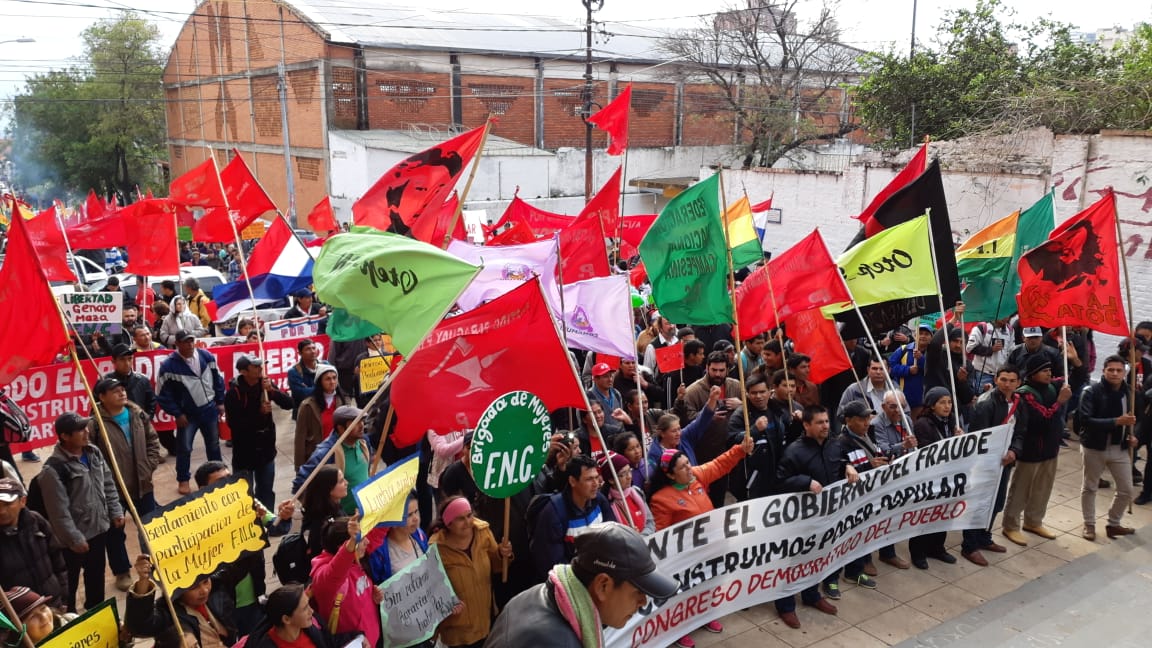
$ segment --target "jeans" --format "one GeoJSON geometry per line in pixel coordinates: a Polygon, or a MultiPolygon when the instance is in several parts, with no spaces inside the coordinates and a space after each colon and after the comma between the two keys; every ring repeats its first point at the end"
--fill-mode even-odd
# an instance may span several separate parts
{"type": "Polygon", "coordinates": [[[1119,526],[1122,518],[1132,498],[1133,491],[1131,459],[1127,448],[1122,445],[1109,443],[1104,450],[1094,450],[1081,446],[1083,458],[1083,480],[1081,494],[1081,506],[1086,526],[1094,526],[1096,521],[1095,501],[1099,480],[1106,467],[1113,477],[1115,489],[1114,496],[1107,517],[1107,526],[1119,526]]]}
{"type": "Polygon", "coordinates": [[[204,438],[207,460],[222,460],[219,442],[219,417],[217,408],[212,405],[187,415],[188,425],[177,430],[177,437],[179,448],[179,453],[177,459],[177,482],[188,482],[191,477],[190,461],[196,432],[200,431],[204,438]]]}
{"type": "MultiPolygon", "coordinates": [[[[802,602],[807,605],[813,605],[822,598],[819,589],[819,584],[806,588],[800,593],[802,602]]],[[[796,603],[794,594],[784,598],[778,599],[774,602],[777,612],[782,613],[793,612],[796,608],[796,603]]]]}
{"type": "Polygon", "coordinates": [[[68,572],[68,587],[67,600],[63,602],[68,612],[77,612],[75,597],[80,580],[80,572],[84,572],[85,601],[84,606],[86,610],[94,608],[104,601],[106,539],[107,531],[87,540],[88,548],[87,553],[77,553],[66,547],[63,552],[68,572]]]}
{"type": "Polygon", "coordinates": [[[275,460],[273,459],[260,466],[248,470],[251,474],[251,479],[254,491],[255,499],[265,506],[269,510],[275,512],[277,504],[273,488],[275,477],[275,460]]]}
{"type": "MultiPolygon", "coordinates": [[[[106,534],[107,538],[106,542],[109,567],[114,575],[130,573],[132,564],[129,558],[126,545],[126,535],[124,527],[119,528],[113,527],[106,534]]],[[[133,504],[141,518],[158,507],[153,494],[149,492],[138,498],[133,498],[133,504]]],[[[143,539],[140,539],[139,547],[142,553],[147,553],[143,539]]],[[[126,519],[131,517],[128,514],[128,508],[124,503],[122,498],[122,507],[125,512],[126,519]]]]}

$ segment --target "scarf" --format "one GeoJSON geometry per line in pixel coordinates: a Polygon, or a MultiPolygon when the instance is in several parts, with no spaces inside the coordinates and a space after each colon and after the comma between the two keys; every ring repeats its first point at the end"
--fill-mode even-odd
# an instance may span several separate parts
{"type": "Polygon", "coordinates": [[[1062,403],[1056,402],[1051,406],[1047,406],[1043,404],[1038,397],[1042,395],[1034,386],[1027,385],[1020,389],[1020,392],[1023,396],[1025,401],[1045,419],[1051,419],[1060,409],[1062,403]]]}
{"type": "Polygon", "coordinates": [[[555,566],[548,574],[548,580],[554,587],[554,593],[559,613],[574,631],[584,648],[604,648],[599,613],[584,585],[577,579],[569,565],[560,564],[555,566]]]}

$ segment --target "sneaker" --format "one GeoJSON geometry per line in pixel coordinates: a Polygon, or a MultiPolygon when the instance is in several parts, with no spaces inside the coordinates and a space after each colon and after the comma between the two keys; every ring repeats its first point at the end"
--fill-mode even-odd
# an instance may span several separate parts
{"type": "Polygon", "coordinates": [[[703,627],[706,631],[714,633],[719,633],[723,632],[724,626],[718,621],[712,621],[707,624],[703,627]]]}
{"type": "Polygon", "coordinates": [[[21,458],[25,462],[37,463],[41,461],[41,459],[38,454],[33,451],[27,451],[22,453],[21,458]]]}
{"type": "Polygon", "coordinates": [[[837,583],[832,582],[830,583],[824,583],[821,588],[822,593],[827,598],[833,600],[841,600],[841,594],[837,583]]]}
{"type": "Polygon", "coordinates": [[[675,642],[675,645],[681,648],[695,648],[696,644],[694,640],[690,636],[686,635],[687,636],[682,637],[675,642]]]}
{"type": "Polygon", "coordinates": [[[862,573],[860,575],[854,578],[849,577],[846,575],[842,576],[844,581],[850,583],[854,583],[861,587],[869,589],[875,589],[877,585],[876,581],[866,574],[862,573]]]}

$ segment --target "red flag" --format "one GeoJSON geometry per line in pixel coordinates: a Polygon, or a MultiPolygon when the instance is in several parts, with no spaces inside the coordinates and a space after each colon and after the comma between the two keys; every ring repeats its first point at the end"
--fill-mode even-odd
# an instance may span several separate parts
{"type": "Polygon", "coordinates": [[[619,167],[588,202],[577,217],[588,215],[598,219],[603,225],[603,231],[608,238],[616,238],[618,234],[620,211],[620,185],[622,169],[619,167]]]}
{"type": "Polygon", "coordinates": [[[610,142],[606,152],[610,155],[621,155],[628,146],[629,134],[629,115],[632,92],[632,86],[630,82],[619,94],[619,95],[606,106],[589,117],[587,121],[608,134],[610,142]]]}
{"type": "Polygon", "coordinates": [[[638,255],[638,247],[640,242],[656,220],[657,214],[648,214],[646,215],[628,215],[623,217],[621,234],[622,238],[620,250],[623,258],[629,258],[638,255]]]}
{"type": "Polygon", "coordinates": [[[92,200],[95,196],[90,194],[87,212],[88,216],[77,222],[66,226],[67,238],[73,249],[96,249],[126,246],[128,233],[125,228],[121,210],[117,209],[107,209],[103,204],[93,205],[92,200]]]}
{"type": "Polygon", "coordinates": [[[438,207],[445,201],[463,170],[478,152],[485,133],[484,125],[407,158],[383,174],[380,178],[353,206],[353,223],[406,234],[431,205],[438,207]]]}
{"type": "Polygon", "coordinates": [[[330,232],[339,228],[331,203],[330,197],[326,195],[321,201],[317,203],[309,213],[307,219],[310,228],[317,234],[321,236],[325,236],[330,232]]]}
{"type": "Polygon", "coordinates": [[[559,269],[562,282],[567,284],[598,277],[605,277],[610,275],[607,253],[604,241],[605,236],[602,224],[593,212],[588,212],[575,219],[570,225],[560,232],[559,246],[560,250],[560,260],[559,269]]]}
{"type": "Polygon", "coordinates": [[[773,311],[772,294],[769,290],[769,277],[775,297],[775,304],[781,319],[787,319],[791,314],[832,304],[851,301],[851,297],[845,288],[836,264],[831,257],[819,231],[815,230],[809,235],[750,274],[735,292],[736,308],[744,339],[772,329],[777,325],[777,315],[773,311]]]}
{"type": "Polygon", "coordinates": [[[76,282],[77,279],[73,271],[67,264],[68,250],[54,206],[40,213],[35,217],[25,221],[26,232],[36,252],[48,281],[61,281],[76,282]]]}
{"type": "Polygon", "coordinates": [[[873,218],[874,214],[884,202],[896,192],[923,174],[926,168],[928,144],[926,142],[913,157],[905,168],[893,178],[886,187],[877,194],[863,212],[856,217],[865,226],[865,235],[869,237],[884,229],[884,225],[873,218]]]}
{"type": "Polygon", "coordinates": [[[835,321],[825,318],[819,309],[812,309],[793,313],[785,319],[785,326],[798,352],[803,352],[811,357],[811,371],[808,379],[812,382],[818,384],[837,374],[847,370],[852,366],[842,343],[835,321]]]}
{"type": "Polygon", "coordinates": [[[536,207],[521,199],[516,195],[512,200],[496,224],[485,228],[486,236],[510,224],[523,223],[534,232],[536,237],[543,236],[549,236],[565,228],[572,223],[574,217],[546,211],[536,207]]]}
{"type": "Polygon", "coordinates": [[[51,363],[68,342],[68,335],[64,328],[55,299],[28,235],[25,221],[14,208],[16,216],[10,221],[6,255],[0,271],[0,367],[0,385],[6,385],[26,368],[51,363]],[[34,332],[21,323],[35,322],[34,332]]]}
{"type": "Polygon", "coordinates": [[[1020,320],[1022,326],[1086,326],[1098,332],[1122,336],[1130,336],[1120,290],[1115,197],[1110,187],[1100,200],[1056,228],[1045,243],[1024,254],[1017,265],[1022,285],[1017,296],[1020,320]]]}
{"type": "Polygon", "coordinates": [[[585,407],[585,397],[556,329],[537,278],[520,287],[472,310],[442,322],[407,360],[407,366],[393,381],[393,398],[398,416],[398,425],[392,438],[398,448],[418,443],[429,428],[440,434],[476,426],[483,411],[501,395],[514,390],[527,390],[541,398],[550,411],[565,407],[585,407]]]}
{"type": "Polygon", "coordinates": [[[175,209],[167,199],[144,199],[120,210],[126,234],[125,244],[128,260],[125,272],[141,275],[158,276],[179,274],[179,255],[175,209]]]}
{"type": "Polygon", "coordinates": [[[767,200],[757,204],[751,205],[751,210],[755,213],[760,213],[768,211],[772,208],[772,204],[774,195],[767,200]]]}
{"type": "MultiPolygon", "coordinates": [[[[520,219],[509,224],[508,227],[498,234],[493,235],[487,240],[486,245],[491,246],[500,246],[513,245],[536,242],[537,237],[532,228],[525,222],[520,219]]],[[[491,229],[485,234],[488,235],[491,229]]]]}
{"type": "Polygon", "coordinates": [[[647,281],[646,269],[644,266],[643,261],[639,261],[629,272],[629,280],[631,285],[637,289],[647,281]]]}
{"type": "Polygon", "coordinates": [[[658,370],[662,373],[669,373],[683,369],[685,365],[682,343],[655,348],[655,357],[658,370]]]}
{"type": "Polygon", "coordinates": [[[90,189],[89,193],[86,198],[83,215],[84,219],[97,219],[104,215],[105,209],[105,203],[101,198],[96,195],[94,190],[90,189]]]}
{"type": "MultiPolygon", "coordinates": [[[[436,211],[433,218],[420,218],[412,227],[412,237],[440,248],[446,248],[445,239],[450,227],[452,232],[449,240],[453,239],[467,241],[468,239],[462,213],[458,218],[456,212],[459,205],[458,193],[453,192],[452,196],[436,211]]],[[[429,205],[429,210],[433,209],[433,205],[429,205]]]]}
{"type": "Polygon", "coordinates": [[[223,190],[221,181],[214,157],[210,156],[207,160],[191,170],[173,180],[170,185],[169,200],[176,204],[191,207],[211,208],[216,207],[227,208],[228,204],[223,190]]]}
{"type": "Polygon", "coordinates": [[[608,365],[611,370],[618,370],[620,367],[621,358],[618,356],[596,353],[595,355],[596,363],[603,363],[608,365]]]}
{"type": "Polygon", "coordinates": [[[220,172],[219,176],[227,201],[227,209],[220,207],[210,209],[198,220],[193,225],[193,239],[197,241],[226,243],[234,241],[237,234],[253,223],[261,215],[270,211],[277,211],[277,207],[251,172],[237,150],[234,157],[220,172]],[[235,232],[228,221],[229,215],[235,224],[235,232]]]}

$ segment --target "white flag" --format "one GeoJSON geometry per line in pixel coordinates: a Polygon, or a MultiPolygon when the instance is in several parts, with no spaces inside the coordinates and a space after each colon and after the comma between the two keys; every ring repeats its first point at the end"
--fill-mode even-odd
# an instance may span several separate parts
{"type": "Polygon", "coordinates": [[[632,328],[631,294],[626,274],[591,279],[564,285],[564,316],[560,317],[561,310],[558,292],[554,289],[545,291],[554,316],[566,332],[568,347],[632,359],[636,359],[636,350],[632,328]]]}
{"type": "Polygon", "coordinates": [[[509,292],[538,275],[545,294],[556,294],[555,281],[557,258],[557,247],[556,238],[533,243],[504,246],[479,246],[455,240],[450,242],[446,251],[468,262],[484,266],[457,300],[460,307],[467,311],[509,292]]]}

